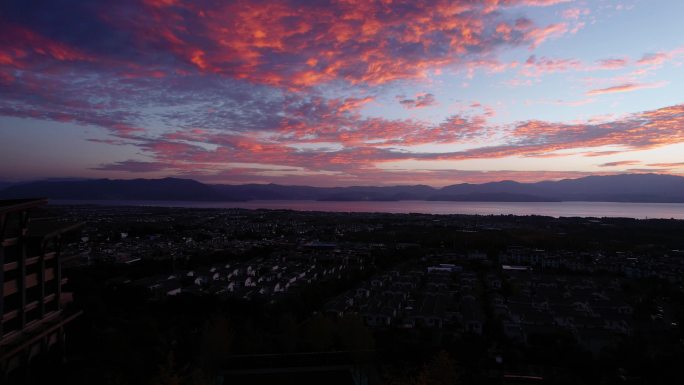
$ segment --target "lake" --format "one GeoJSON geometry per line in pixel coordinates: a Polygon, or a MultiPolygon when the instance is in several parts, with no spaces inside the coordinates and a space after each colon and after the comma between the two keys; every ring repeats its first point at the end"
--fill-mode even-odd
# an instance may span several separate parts
{"type": "Polygon", "coordinates": [[[202,208],[283,209],[304,211],[347,212],[417,213],[432,214],[504,215],[538,215],[556,217],[621,217],[643,219],[649,218],[684,219],[684,203],[627,203],[605,202],[470,202],[424,201],[337,202],[325,201],[282,201],[272,200],[240,202],[205,202],[183,201],[133,201],[103,200],[51,200],[52,205],[81,205],[85,204],[115,206],[144,206],[167,207],[202,208]]]}

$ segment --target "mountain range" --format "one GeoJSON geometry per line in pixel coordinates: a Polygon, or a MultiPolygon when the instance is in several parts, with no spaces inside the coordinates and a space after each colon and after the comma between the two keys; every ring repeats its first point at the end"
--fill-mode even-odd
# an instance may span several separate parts
{"type": "Polygon", "coordinates": [[[684,177],[671,175],[651,174],[622,174],[530,183],[505,181],[477,184],[456,184],[440,188],[423,185],[330,187],[295,186],[271,184],[245,184],[241,185],[205,184],[194,180],[174,178],[119,180],[101,179],[79,180],[50,180],[10,184],[0,184],[0,198],[48,197],[52,199],[93,200],[245,201],[252,200],[312,200],[335,201],[388,201],[413,200],[519,202],[579,201],[637,202],[684,202],[684,177]]]}

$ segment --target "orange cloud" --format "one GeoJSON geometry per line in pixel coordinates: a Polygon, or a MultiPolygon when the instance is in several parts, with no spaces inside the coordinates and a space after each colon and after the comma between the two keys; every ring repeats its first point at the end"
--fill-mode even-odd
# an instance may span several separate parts
{"type": "MultiPolygon", "coordinates": [[[[441,160],[490,159],[508,157],[537,157],[564,156],[558,151],[596,147],[614,146],[633,150],[654,148],[684,141],[684,105],[677,105],[640,113],[602,123],[566,124],[538,121],[521,122],[514,126],[509,137],[499,144],[479,147],[461,151],[439,153],[399,150],[390,146],[469,141],[488,138],[490,132],[502,128],[489,126],[484,117],[469,118],[454,116],[438,125],[407,121],[388,121],[381,119],[364,119],[348,112],[341,114],[334,109],[323,111],[320,119],[288,126],[281,131],[279,138],[265,140],[251,134],[221,134],[201,131],[190,133],[186,131],[148,140],[141,146],[158,162],[177,162],[189,168],[193,164],[205,168],[209,165],[219,165],[228,162],[255,163],[296,167],[314,172],[341,172],[356,176],[390,172],[379,168],[379,164],[407,160],[441,160]],[[315,143],[331,142],[332,147],[325,149],[309,149],[296,147],[305,143],[315,143]],[[206,143],[217,147],[212,150],[193,143],[206,143]],[[343,128],[336,125],[340,122],[344,122],[343,128]]],[[[638,160],[604,163],[602,167],[614,167],[638,164],[638,160]]],[[[587,152],[585,156],[602,156],[616,152],[587,152]]],[[[320,107],[332,105],[320,100],[320,107]]]]}
{"type": "Polygon", "coordinates": [[[647,166],[652,167],[672,168],[684,168],[684,162],[676,162],[672,163],[655,163],[647,164],[647,166]]]}
{"type": "MultiPolygon", "coordinates": [[[[497,113],[491,107],[473,104],[474,110],[452,114],[437,122],[364,116],[361,112],[390,81],[424,78],[438,69],[452,68],[470,73],[480,68],[493,72],[516,68],[531,77],[561,71],[622,68],[628,59],[605,58],[592,68],[575,59],[555,59],[531,55],[526,62],[501,63],[497,54],[506,47],[533,47],[550,38],[573,32],[570,23],[537,26],[525,17],[509,18],[501,8],[519,6],[550,6],[564,1],[545,0],[429,1],[425,0],[301,2],[296,0],[209,2],[175,0],[119,1],[106,12],[87,14],[88,9],[79,9],[78,19],[94,27],[92,39],[66,23],[56,23],[61,30],[51,34],[47,25],[0,23],[0,83],[7,91],[0,100],[0,115],[58,121],[106,128],[112,137],[99,142],[136,147],[152,159],[150,165],[131,160],[101,167],[116,170],[158,171],[167,166],[177,170],[206,170],[211,173],[231,163],[246,163],[303,169],[312,173],[336,173],[362,177],[382,175],[381,165],[404,160],[449,160],[563,156],[561,150],[613,146],[634,149],[654,148],[684,141],[681,104],[600,122],[569,123],[534,121],[495,125],[488,120],[497,113]],[[329,97],[338,90],[345,97],[329,97]],[[153,122],[154,129],[141,129],[153,122]]],[[[626,83],[589,91],[590,96],[665,85],[660,83],[626,83]]],[[[402,104],[412,109],[436,104],[433,94],[423,93],[403,99],[402,104]]],[[[659,63],[663,55],[641,58],[642,65],[659,63]]],[[[576,105],[591,102],[587,100],[549,103],[576,105]]],[[[251,174],[246,168],[234,168],[236,173],[251,174]]],[[[440,174],[431,170],[430,178],[440,174]]]]}
{"type": "MultiPolygon", "coordinates": [[[[558,23],[539,28],[527,19],[506,20],[494,11],[499,7],[519,5],[544,6],[555,4],[559,1],[489,1],[485,2],[419,1],[377,2],[351,0],[327,3],[312,2],[306,6],[287,0],[255,4],[244,0],[214,4],[211,8],[201,7],[194,1],[148,1],[143,11],[126,18],[115,14],[106,16],[114,26],[135,32],[141,43],[165,47],[188,64],[205,73],[215,73],[255,82],[296,89],[341,79],[353,83],[382,84],[401,79],[423,78],[429,70],[447,66],[457,66],[495,52],[500,46],[537,45],[550,38],[567,33],[567,25],[558,23]]],[[[133,14],[124,8],[121,12],[133,14]]]]}
{"type": "Polygon", "coordinates": [[[354,85],[380,85],[404,79],[420,79],[446,68],[473,70],[478,67],[498,72],[514,66],[497,61],[498,52],[508,47],[537,46],[547,39],[565,34],[569,27],[564,24],[538,25],[526,18],[509,16],[501,9],[518,6],[550,6],[563,1],[543,0],[432,1],[424,0],[374,1],[354,0],[303,3],[297,0],[208,2],[184,0],[134,0],[103,5],[77,4],[66,13],[61,0],[46,3],[39,11],[14,10],[27,14],[16,21],[0,21],[0,81],[7,85],[15,80],[12,69],[35,69],[39,72],[71,72],[78,64],[80,69],[115,75],[125,79],[160,78],[166,76],[214,75],[278,87],[299,92],[306,88],[339,81],[354,85]],[[36,14],[55,14],[55,18],[32,17],[36,14]]]}

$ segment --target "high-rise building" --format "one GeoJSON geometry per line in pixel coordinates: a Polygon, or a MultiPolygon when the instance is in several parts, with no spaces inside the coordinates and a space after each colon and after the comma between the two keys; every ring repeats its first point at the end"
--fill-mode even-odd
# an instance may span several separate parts
{"type": "Polygon", "coordinates": [[[52,218],[32,218],[32,214],[41,206],[47,204],[47,199],[23,199],[19,200],[0,200],[0,365],[0,384],[15,370],[28,367],[34,357],[57,350],[57,356],[64,345],[64,326],[81,313],[65,311],[65,305],[69,300],[70,296],[62,291],[66,280],[62,275],[61,262],[61,250],[63,238],[65,234],[80,227],[81,223],[68,223],[52,218]]]}

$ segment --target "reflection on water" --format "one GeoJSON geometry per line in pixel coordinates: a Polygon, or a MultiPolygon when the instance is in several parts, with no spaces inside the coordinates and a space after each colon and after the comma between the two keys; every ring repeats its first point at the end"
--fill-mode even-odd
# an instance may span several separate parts
{"type": "Polygon", "coordinates": [[[459,202],[425,201],[365,202],[294,201],[260,201],[238,202],[199,202],[177,201],[121,201],[53,200],[51,204],[86,204],[128,206],[141,206],[205,208],[283,209],[310,211],[341,212],[423,213],[432,214],[514,215],[537,215],[559,217],[623,217],[643,219],[648,218],[665,218],[684,219],[684,203],[626,203],[604,202],[459,202]]]}

